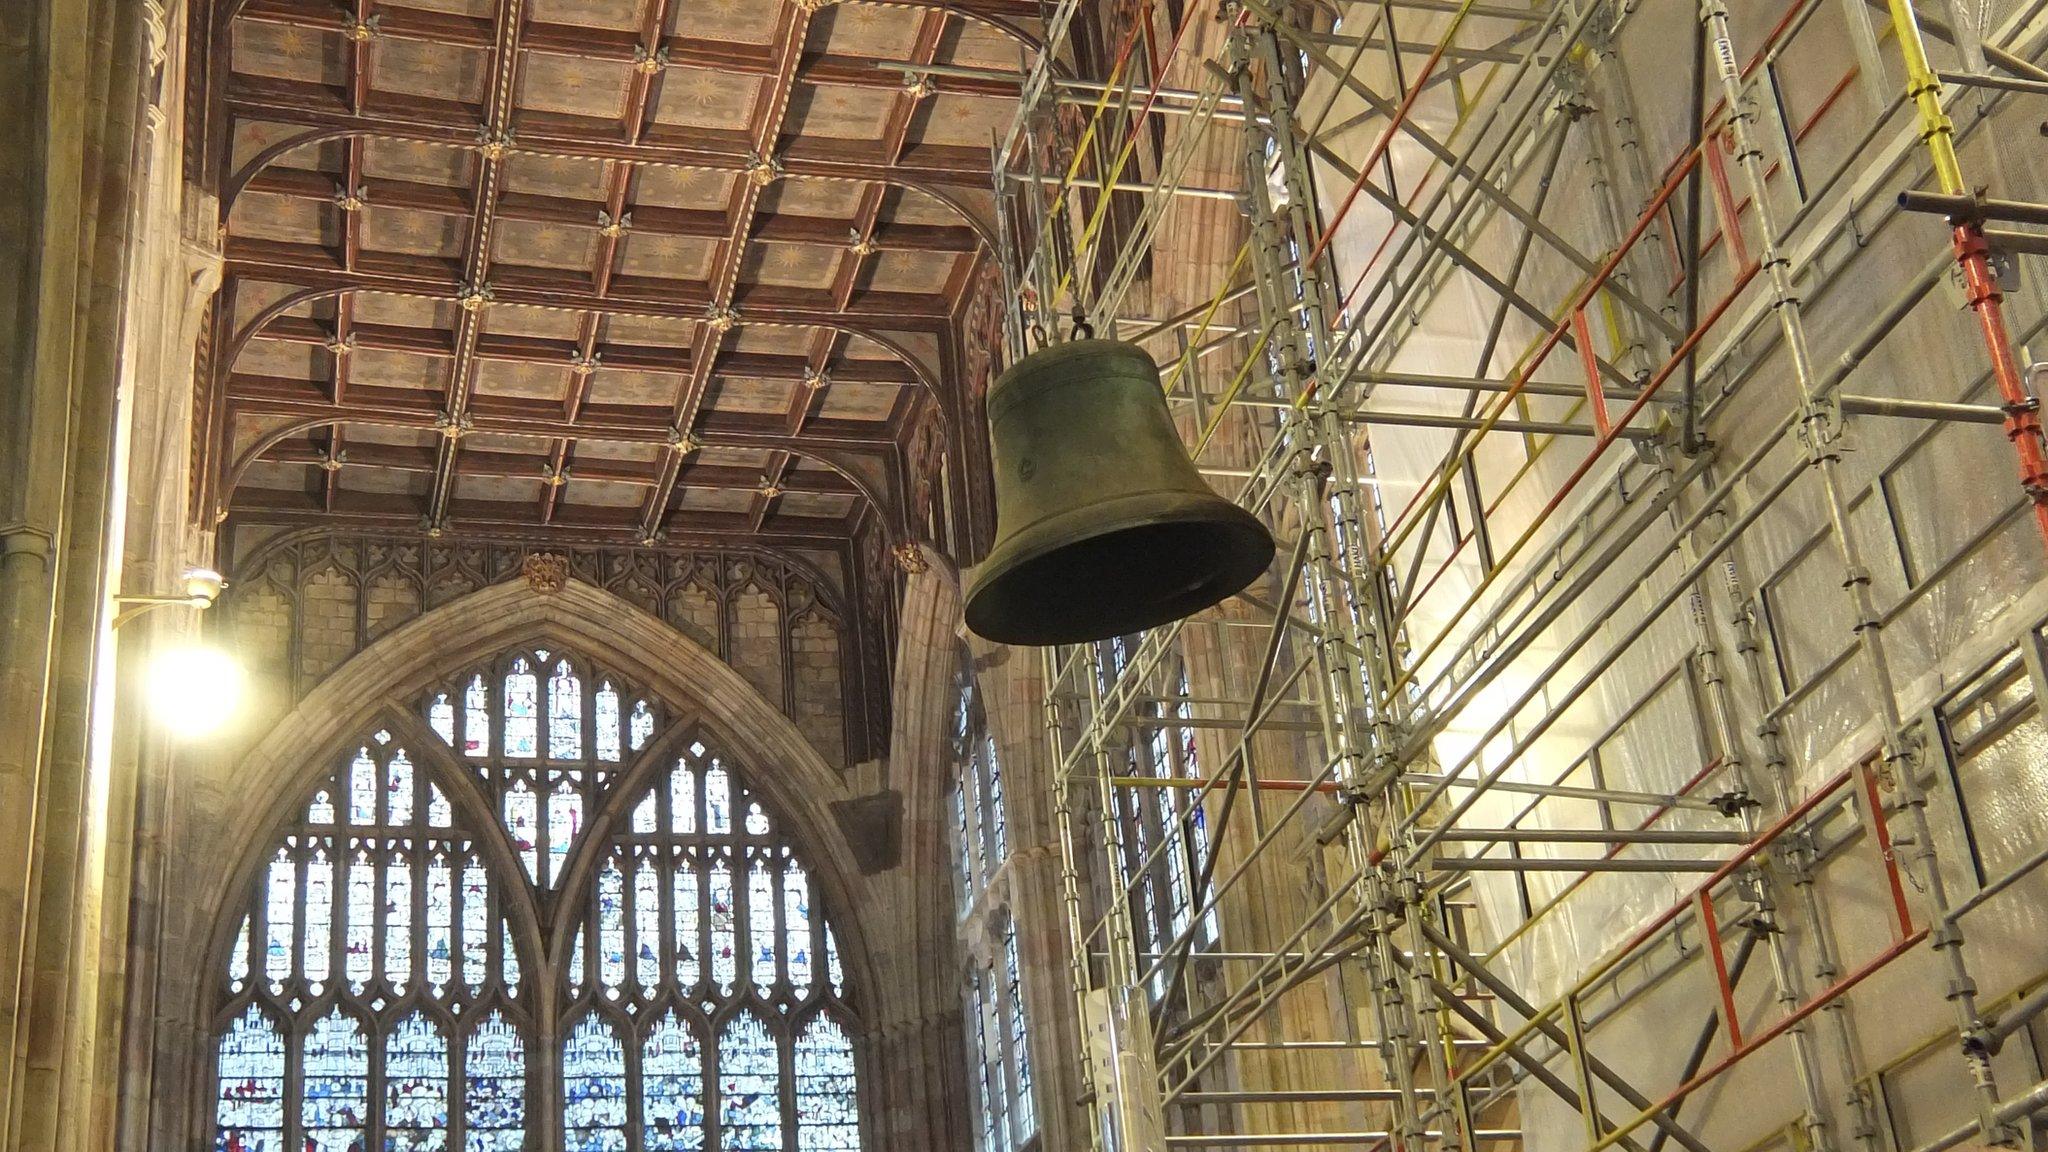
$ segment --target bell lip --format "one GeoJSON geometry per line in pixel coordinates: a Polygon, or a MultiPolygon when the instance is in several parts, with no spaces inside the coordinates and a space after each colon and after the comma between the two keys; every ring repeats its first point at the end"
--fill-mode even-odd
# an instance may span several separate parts
{"type": "MultiPolygon", "coordinates": [[[[1156,389],[1161,386],[1158,363],[1139,346],[1122,340],[1094,338],[1048,345],[1015,362],[1001,374],[990,388],[984,401],[986,416],[991,422],[1026,397],[1033,396],[1046,388],[1062,386],[1072,382],[1050,370],[1070,360],[1090,360],[1121,359],[1127,361],[1133,375],[1150,381],[1156,389]]],[[[1097,371],[1091,377],[1099,379],[1118,373],[1097,371]]]]}
{"type": "MultiPolygon", "coordinates": [[[[1187,495],[1183,489],[1161,488],[1121,496],[1044,518],[1009,538],[971,569],[964,586],[963,615],[969,630],[987,640],[1020,647],[1087,642],[1143,630],[1200,612],[1247,587],[1269,568],[1277,547],[1269,527],[1244,508],[1215,493],[1168,514],[1159,508],[1160,497],[1187,495]],[[1071,634],[1048,640],[1033,639],[1018,633],[994,634],[977,623],[977,601],[1034,553],[1063,537],[1069,541],[1093,539],[1151,526],[1203,522],[1255,535],[1263,547],[1258,565],[1245,564],[1241,579],[1234,578],[1211,600],[1180,613],[1126,630],[1094,635],[1071,634]],[[1065,536],[1060,530],[1076,519],[1101,526],[1084,537],[1065,536]],[[1117,517],[1117,505],[1143,505],[1117,517]]],[[[1076,589],[1076,595],[1086,595],[1086,589],[1076,589]]]]}

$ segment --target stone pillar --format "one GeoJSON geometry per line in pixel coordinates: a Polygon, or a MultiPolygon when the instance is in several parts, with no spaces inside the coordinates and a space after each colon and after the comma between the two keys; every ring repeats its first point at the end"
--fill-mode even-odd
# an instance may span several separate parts
{"type": "MultiPolygon", "coordinates": [[[[184,487],[193,340],[219,264],[205,249],[184,246],[179,127],[179,17],[156,0],[85,0],[77,3],[0,5],[0,95],[9,111],[0,132],[0,320],[0,680],[0,1006],[0,1146],[22,1149],[104,1147],[113,1143],[130,959],[129,899],[138,812],[159,811],[137,784],[163,781],[167,749],[149,739],[133,694],[154,639],[188,630],[190,621],[150,616],[125,629],[126,651],[115,649],[110,596],[123,590],[159,593],[200,547],[186,525],[184,487]]],[[[191,233],[212,240],[211,211],[191,233]]]]}
{"type": "Polygon", "coordinates": [[[1090,1144],[1090,1125],[1082,1099],[1084,1045],[1070,969],[1070,949],[1061,883],[1060,854],[1052,805],[1050,750],[1043,718],[1043,686],[1038,650],[1000,646],[977,640],[972,643],[976,676],[1003,772],[1011,855],[1003,877],[1009,886],[1008,909],[1016,927],[1041,1146],[1047,1149],[1083,1149],[1090,1144]]]}

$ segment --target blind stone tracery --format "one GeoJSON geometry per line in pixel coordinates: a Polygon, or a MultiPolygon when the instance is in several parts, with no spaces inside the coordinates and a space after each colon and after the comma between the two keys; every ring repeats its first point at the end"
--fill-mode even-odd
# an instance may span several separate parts
{"type": "Polygon", "coordinates": [[[215,1152],[541,1152],[859,1150],[853,1017],[835,935],[818,908],[814,877],[739,769],[696,739],[622,798],[618,782],[653,750],[667,713],[661,702],[579,655],[532,644],[451,674],[418,702],[420,720],[446,748],[408,748],[389,722],[364,738],[311,788],[258,866],[247,908],[219,965],[211,1112],[215,1152]],[[519,955],[513,923],[567,916],[574,941],[566,967],[519,955]],[[594,854],[578,886],[562,887],[579,851],[594,854]],[[560,1093],[558,1116],[534,1111],[550,1080],[560,1093]],[[539,1018],[559,1020],[556,1049],[537,1043],[539,1018]],[[584,847],[584,830],[604,821],[605,841],[584,847]],[[451,802],[449,771],[471,778],[451,802]]]}

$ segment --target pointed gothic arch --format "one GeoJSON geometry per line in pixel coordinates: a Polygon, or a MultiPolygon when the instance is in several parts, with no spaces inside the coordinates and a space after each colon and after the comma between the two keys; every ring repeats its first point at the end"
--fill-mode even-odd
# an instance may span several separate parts
{"type": "MultiPolygon", "coordinates": [[[[802,846],[802,882],[837,921],[832,950],[841,989],[773,1008],[783,1014],[773,1033],[788,1118],[827,1099],[825,1070],[844,1069],[850,1086],[856,1064],[870,1064],[849,1006],[867,997],[867,958],[856,926],[865,888],[827,807],[845,788],[785,717],[725,664],[684,636],[608,593],[577,583],[545,596],[520,583],[498,585],[444,606],[387,634],[338,668],[240,760],[236,784],[212,818],[221,830],[291,828],[322,779],[334,793],[349,773],[330,764],[368,729],[404,746],[418,776],[485,847],[495,887],[519,894],[505,930],[529,973],[516,1038],[529,1052],[560,1043],[581,1018],[565,1014],[559,984],[562,944],[594,894],[593,876],[633,803],[678,762],[678,749],[723,748],[788,835],[778,843],[802,846]],[[535,727],[513,734],[500,714],[486,740],[537,772],[609,771],[607,786],[586,793],[588,819],[548,874],[540,875],[505,835],[507,810],[487,758],[467,755],[447,685],[481,667],[499,681],[519,668],[539,678],[535,727]],[[548,746],[552,689],[546,678],[558,655],[582,675],[574,686],[581,744],[548,746]],[[650,700],[663,719],[645,741],[623,736],[606,756],[589,723],[600,712],[622,726],[621,700],[650,700]],[[601,708],[598,685],[627,690],[601,708]],[[813,1073],[807,1081],[793,1063],[799,1051],[813,1073]]],[[[367,1046],[400,1045],[370,1060],[380,1070],[389,1060],[444,1058],[459,1083],[471,1072],[451,1046],[450,1013],[431,1014],[401,1038],[394,1030],[412,1002],[384,1001],[357,1025],[367,1046]]],[[[209,958],[230,956],[239,942],[238,896],[255,891],[272,837],[242,836],[252,843],[205,895],[213,920],[209,958]]],[[[194,990],[209,1036],[267,1051],[261,1011],[242,1028],[241,1003],[224,1002],[208,979],[220,966],[213,963],[194,990]]],[[[293,1010],[294,1026],[272,1032],[287,1051],[286,1099],[303,1103],[307,1053],[292,1053],[325,1005],[305,1001],[293,1010]]],[[[562,1113],[560,1063],[542,1059],[528,1068],[543,1083],[524,1086],[527,1113],[546,1132],[562,1113]]],[[[703,1016],[690,1035],[699,1053],[698,1072],[745,1010],[729,1003],[703,1016]]],[[[650,1045],[670,1039],[653,1017],[618,1034],[650,1045]]],[[[198,1127],[213,1131],[213,1080],[208,1074],[198,1127]]],[[[836,1138],[856,1133],[850,1096],[836,1138]]],[[[429,1115],[449,1101],[426,1091],[419,1106],[429,1115]]],[[[794,869],[792,847],[781,847],[776,869],[794,869]]],[[[380,1097],[372,1109],[396,1115],[401,1102],[380,1097]]],[[[382,1094],[387,1078],[379,1071],[362,1089],[382,1094]]],[[[559,1129],[528,1148],[559,1147],[559,1129]]],[[[769,921],[783,924],[781,888],[769,921]]],[[[299,1118],[285,1120],[282,1132],[308,1130],[299,1118]]],[[[412,1130],[387,1119],[383,1131],[397,1135],[412,1130]]]]}

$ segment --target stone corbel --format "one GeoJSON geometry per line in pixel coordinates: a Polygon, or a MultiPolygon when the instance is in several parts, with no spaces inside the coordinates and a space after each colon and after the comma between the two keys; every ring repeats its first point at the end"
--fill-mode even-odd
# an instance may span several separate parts
{"type": "Polygon", "coordinates": [[[185,279],[185,295],[179,315],[176,352],[182,354],[182,360],[173,359],[171,363],[190,362],[196,354],[199,330],[208,305],[221,286],[224,274],[224,254],[212,237],[200,240],[187,237],[181,241],[179,254],[185,279]]]}

